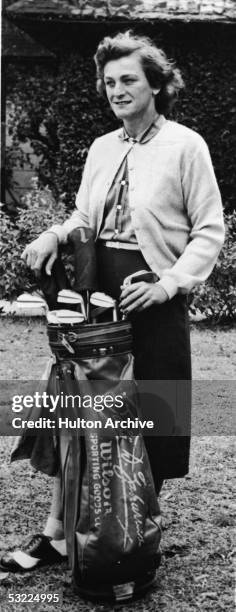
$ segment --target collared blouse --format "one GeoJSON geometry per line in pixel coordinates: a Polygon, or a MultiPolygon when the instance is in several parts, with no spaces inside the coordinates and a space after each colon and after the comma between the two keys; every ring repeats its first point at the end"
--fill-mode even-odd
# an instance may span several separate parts
{"type": "MultiPolygon", "coordinates": [[[[129,242],[137,244],[137,238],[132,223],[131,214],[129,206],[129,181],[128,160],[130,152],[129,150],[118,170],[107,196],[104,212],[102,225],[100,229],[99,240],[111,240],[123,242],[129,242]]],[[[135,147],[136,142],[144,145],[152,139],[159,131],[164,119],[156,115],[149,126],[140,134],[135,138],[130,137],[124,128],[119,136],[121,140],[130,143],[135,147]]]]}

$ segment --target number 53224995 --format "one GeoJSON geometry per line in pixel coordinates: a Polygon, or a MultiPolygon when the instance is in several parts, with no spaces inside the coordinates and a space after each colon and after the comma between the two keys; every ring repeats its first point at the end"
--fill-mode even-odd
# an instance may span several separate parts
{"type": "Polygon", "coordinates": [[[57,603],[62,603],[62,594],[58,592],[59,593],[33,593],[27,592],[29,593],[23,592],[22,593],[16,592],[8,592],[8,601],[12,603],[41,603],[45,602],[50,604],[57,603]]]}

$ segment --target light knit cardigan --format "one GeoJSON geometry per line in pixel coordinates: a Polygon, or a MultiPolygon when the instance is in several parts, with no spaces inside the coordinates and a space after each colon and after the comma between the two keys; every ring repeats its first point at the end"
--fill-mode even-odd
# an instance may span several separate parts
{"type": "Polygon", "coordinates": [[[207,145],[199,134],[175,122],[164,120],[160,132],[145,144],[132,144],[119,138],[120,130],[114,131],[96,139],[89,150],[81,184],[76,200],[76,209],[68,220],[62,225],[56,225],[49,229],[55,232],[62,243],[66,242],[68,233],[78,226],[90,226],[98,238],[107,195],[119,167],[128,151],[129,187],[129,201],[132,221],[140,249],[149,266],[160,276],[160,284],[171,298],[177,293],[188,293],[197,284],[206,280],[213,268],[224,240],[224,225],[221,199],[207,145]]]}

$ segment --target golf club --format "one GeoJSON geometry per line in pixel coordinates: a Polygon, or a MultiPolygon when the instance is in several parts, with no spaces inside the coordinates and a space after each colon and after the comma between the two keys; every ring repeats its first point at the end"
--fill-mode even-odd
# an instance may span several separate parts
{"type": "MultiPolygon", "coordinates": [[[[123,286],[125,287],[129,286],[134,283],[143,281],[149,283],[154,283],[158,281],[159,279],[158,275],[154,272],[150,270],[151,271],[144,270],[140,270],[126,277],[123,281],[123,286]]],[[[127,317],[126,313],[122,315],[122,320],[125,320],[127,317]]]]}
{"type": "Polygon", "coordinates": [[[117,301],[110,296],[104,293],[100,292],[95,292],[91,295],[90,300],[90,304],[99,308],[91,315],[95,317],[109,309],[113,309],[112,317],[114,322],[118,321],[118,312],[117,301]]]}
{"type": "Polygon", "coordinates": [[[46,302],[42,296],[36,293],[37,294],[32,294],[25,292],[17,297],[16,302],[18,311],[19,310],[31,310],[40,308],[44,308],[45,312],[45,315],[48,310],[48,306],[46,302]]]}
{"type": "Polygon", "coordinates": [[[155,272],[151,271],[140,270],[128,276],[124,279],[123,284],[124,286],[128,286],[136,282],[140,282],[142,281],[150,283],[154,283],[158,281],[159,279],[158,275],[155,272]]]}
{"type": "Polygon", "coordinates": [[[83,323],[85,320],[85,316],[81,313],[74,311],[66,309],[63,309],[59,310],[49,311],[47,314],[47,322],[59,325],[57,324],[68,324],[83,323]]]}
{"type": "Polygon", "coordinates": [[[81,311],[81,312],[86,320],[86,314],[86,310],[84,300],[81,294],[78,293],[68,289],[62,289],[58,294],[57,298],[57,302],[59,303],[74,305],[80,305],[81,311]]]}
{"type": "Polygon", "coordinates": [[[87,322],[90,323],[90,296],[92,292],[96,290],[97,286],[96,256],[96,252],[94,238],[94,233],[92,229],[88,227],[78,227],[68,234],[68,244],[72,245],[74,256],[74,267],[75,281],[74,286],[75,290],[82,294],[86,306],[87,322]]]}

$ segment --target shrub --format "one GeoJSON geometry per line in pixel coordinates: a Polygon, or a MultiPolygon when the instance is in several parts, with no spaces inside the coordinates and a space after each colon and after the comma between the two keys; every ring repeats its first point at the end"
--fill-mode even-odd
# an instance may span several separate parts
{"type": "Polygon", "coordinates": [[[32,190],[26,194],[22,200],[22,207],[18,209],[16,218],[13,222],[11,218],[1,211],[0,216],[1,231],[0,248],[0,298],[14,298],[20,293],[28,288],[35,283],[35,277],[31,271],[27,268],[25,262],[21,259],[21,255],[26,245],[33,240],[43,231],[47,229],[52,223],[65,221],[65,207],[62,196],[58,202],[56,202],[49,188],[39,186],[38,177],[32,178],[32,190]]]}
{"type": "Polygon", "coordinates": [[[236,211],[232,214],[227,216],[225,220],[226,226],[226,237],[224,245],[213,271],[206,283],[201,285],[195,291],[190,306],[191,311],[194,313],[198,310],[203,313],[210,319],[216,322],[227,320],[233,320],[236,315],[236,295],[235,291],[236,281],[236,211]]]}

